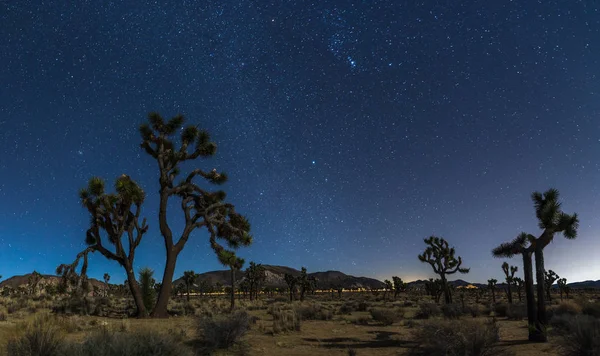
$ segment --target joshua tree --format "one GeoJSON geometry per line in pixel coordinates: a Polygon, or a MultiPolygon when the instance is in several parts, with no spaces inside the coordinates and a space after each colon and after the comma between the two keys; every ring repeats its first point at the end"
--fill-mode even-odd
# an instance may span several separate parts
{"type": "Polygon", "coordinates": [[[95,177],[90,179],[86,188],[80,190],[79,195],[81,203],[88,211],[91,217],[90,226],[86,233],[86,243],[88,247],[77,255],[75,260],[71,265],[63,264],[57,268],[57,273],[66,278],[70,278],[75,275],[79,261],[83,258],[81,282],[85,283],[88,277],[84,275],[87,270],[88,254],[98,251],[107,259],[116,261],[125,269],[130,290],[135,302],[138,316],[146,316],[146,312],[139,286],[136,280],[133,268],[135,252],[148,228],[145,218],[140,222],[141,206],[145,198],[145,192],[128,175],[122,175],[116,180],[115,187],[116,193],[105,193],[105,182],[100,178],[95,177]],[[127,250],[125,249],[123,240],[127,239],[127,250]],[[108,248],[113,247],[114,251],[108,248]]]}
{"type": "Polygon", "coordinates": [[[425,288],[427,292],[433,299],[436,303],[439,303],[440,298],[443,292],[443,285],[441,280],[439,279],[433,280],[435,279],[431,278],[429,280],[425,282],[425,288]]]}
{"type": "Polygon", "coordinates": [[[385,279],[384,282],[384,300],[386,300],[386,298],[387,294],[392,292],[394,288],[393,289],[393,285],[391,281],[387,279],[385,279]]]}
{"type": "Polygon", "coordinates": [[[186,289],[186,296],[188,303],[190,299],[190,288],[195,284],[197,277],[198,279],[198,274],[191,270],[187,271],[184,271],[183,276],[183,281],[185,285],[186,289]]]}
{"type": "Polygon", "coordinates": [[[209,133],[200,130],[195,126],[188,126],[182,129],[185,120],[182,115],[176,116],[166,122],[158,113],[150,113],[148,119],[149,123],[141,125],[140,130],[142,141],[141,146],[157,163],[159,171],[159,204],[158,217],[160,231],[165,243],[166,261],[161,290],[152,316],[168,318],[167,306],[171,293],[173,276],[176,265],[177,258],[194,230],[204,228],[208,229],[210,245],[221,263],[235,270],[239,264],[236,259],[234,249],[240,246],[247,246],[251,244],[250,225],[247,219],[235,211],[234,205],[224,202],[225,194],[222,190],[213,192],[202,188],[193,181],[199,176],[211,184],[224,184],[227,179],[226,173],[218,173],[216,169],[209,171],[195,169],[188,174],[186,178],[176,184],[175,180],[183,163],[214,155],[216,151],[216,144],[210,141],[209,133]],[[185,222],[179,238],[175,240],[167,217],[170,198],[179,198],[185,222]],[[173,137],[177,132],[181,132],[179,145],[176,149],[173,137]],[[217,239],[223,239],[232,250],[226,249],[217,239]]]}
{"type": "Polygon", "coordinates": [[[396,276],[393,276],[392,278],[394,289],[394,299],[396,298],[399,293],[403,291],[406,287],[405,283],[402,280],[402,279],[396,276]]]}
{"type": "Polygon", "coordinates": [[[109,296],[108,295],[108,292],[109,288],[108,283],[110,279],[110,275],[108,273],[104,273],[103,277],[104,281],[105,297],[109,296]]]}
{"type": "Polygon", "coordinates": [[[493,304],[496,304],[495,291],[497,280],[495,279],[488,279],[488,287],[491,292],[492,296],[492,300],[493,304]]]}
{"type": "Polygon", "coordinates": [[[28,278],[28,287],[29,295],[33,295],[37,292],[37,287],[42,277],[40,273],[34,270],[30,275],[28,278]]]}
{"type": "Polygon", "coordinates": [[[551,288],[555,281],[559,279],[560,278],[553,270],[549,270],[544,272],[545,284],[546,290],[546,294],[549,302],[550,300],[551,302],[551,288]]]}
{"type": "Polygon", "coordinates": [[[567,300],[569,297],[569,291],[570,289],[568,285],[567,284],[567,279],[565,278],[559,278],[557,282],[559,288],[561,301],[562,301],[563,297],[563,291],[566,295],[567,300]]]}
{"type": "Polygon", "coordinates": [[[545,300],[544,260],[543,249],[553,240],[555,233],[562,233],[566,239],[576,239],[579,222],[577,214],[570,215],[562,212],[559,200],[559,192],[555,189],[550,189],[543,193],[533,192],[532,197],[539,226],[543,231],[538,238],[530,234],[522,233],[510,243],[503,243],[492,251],[493,255],[497,257],[511,257],[517,254],[523,255],[525,292],[526,292],[530,341],[547,342],[546,330],[547,322],[545,300]],[[533,288],[532,263],[531,257],[535,254],[537,291],[537,311],[535,307],[535,300],[533,288]]]}
{"type": "Polygon", "coordinates": [[[455,251],[454,247],[450,248],[448,242],[442,238],[433,236],[423,240],[428,245],[423,254],[418,256],[419,260],[430,264],[436,274],[440,276],[441,281],[446,304],[450,304],[452,302],[450,290],[449,290],[446,276],[457,272],[465,274],[469,272],[469,268],[461,268],[462,260],[460,256],[456,259],[455,255],[455,251]]]}
{"type": "Polygon", "coordinates": [[[502,265],[502,269],[505,274],[507,286],[507,294],[508,304],[512,304],[513,300],[512,299],[512,293],[511,286],[514,282],[514,274],[517,272],[518,268],[517,266],[511,266],[506,262],[505,261],[502,265]]]}
{"type": "Polygon", "coordinates": [[[155,302],[156,296],[154,287],[155,283],[153,276],[154,271],[147,267],[145,267],[139,270],[139,281],[141,289],[142,297],[145,308],[146,311],[151,310],[155,302]]]}
{"type": "Polygon", "coordinates": [[[248,284],[248,290],[251,301],[254,297],[258,298],[259,290],[260,290],[260,286],[264,281],[266,277],[265,269],[261,264],[257,264],[254,262],[250,262],[249,266],[245,272],[245,277],[248,284]]]}
{"type": "Polygon", "coordinates": [[[230,300],[230,312],[233,312],[235,305],[235,272],[241,270],[246,260],[236,257],[233,253],[229,256],[230,260],[226,265],[230,267],[231,273],[231,277],[230,300]]]}
{"type": "Polygon", "coordinates": [[[300,301],[304,301],[305,292],[311,290],[313,283],[314,278],[309,276],[308,276],[306,267],[302,267],[301,270],[300,275],[297,279],[297,282],[299,286],[300,290],[300,301]]]}
{"type": "Polygon", "coordinates": [[[514,277],[513,280],[513,284],[515,285],[519,300],[520,303],[522,300],[522,291],[523,285],[524,283],[522,279],[518,277],[514,277]]]}
{"type": "Polygon", "coordinates": [[[296,288],[297,280],[294,276],[291,275],[286,273],[284,276],[284,279],[288,287],[289,291],[290,302],[294,300],[295,292],[296,288]]]}

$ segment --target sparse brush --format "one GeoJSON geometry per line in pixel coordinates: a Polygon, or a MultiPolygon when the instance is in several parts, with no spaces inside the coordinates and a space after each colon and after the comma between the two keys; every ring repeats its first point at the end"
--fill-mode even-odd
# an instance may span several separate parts
{"type": "Polygon", "coordinates": [[[563,301],[557,306],[552,309],[554,309],[553,311],[555,315],[561,315],[565,314],[574,315],[581,314],[582,312],[582,307],[576,303],[571,301],[563,301]]]}
{"type": "Polygon", "coordinates": [[[392,309],[376,308],[372,308],[370,311],[371,317],[376,321],[384,325],[391,325],[398,321],[402,318],[404,314],[403,310],[399,309],[392,309]]]}
{"type": "Polygon", "coordinates": [[[361,316],[351,319],[351,323],[357,325],[368,325],[371,319],[370,317],[364,316],[361,316]]]}
{"type": "Polygon", "coordinates": [[[358,303],[357,307],[357,311],[361,311],[362,312],[367,311],[369,304],[366,302],[362,301],[358,303]]]}
{"type": "Polygon", "coordinates": [[[513,304],[508,306],[508,308],[506,312],[506,316],[511,320],[522,320],[527,317],[527,310],[526,305],[522,304],[513,304]]]}
{"type": "Polygon", "coordinates": [[[435,316],[440,315],[441,312],[439,307],[437,304],[430,302],[425,302],[420,304],[419,303],[419,308],[415,316],[415,318],[420,319],[428,319],[435,316]]]}
{"type": "Polygon", "coordinates": [[[273,333],[276,334],[289,331],[301,331],[301,319],[297,313],[295,309],[290,310],[278,309],[273,311],[273,333]]]}
{"type": "Polygon", "coordinates": [[[459,319],[463,313],[462,308],[459,304],[444,304],[441,308],[441,309],[443,316],[447,319],[459,319]]]}
{"type": "Polygon", "coordinates": [[[560,342],[560,350],[562,355],[567,356],[596,356],[600,355],[600,320],[589,316],[579,315],[575,316],[571,316],[560,342]]]}
{"type": "Polygon", "coordinates": [[[509,308],[509,305],[505,303],[501,303],[494,305],[494,315],[497,317],[505,317],[507,316],[507,312],[509,308]]]}
{"type": "Polygon", "coordinates": [[[13,339],[9,340],[7,347],[7,354],[13,356],[36,356],[40,355],[47,356],[56,356],[60,355],[65,345],[64,340],[60,334],[59,329],[54,321],[45,314],[34,319],[32,323],[26,326],[22,334],[13,339]]]}
{"type": "Polygon", "coordinates": [[[318,303],[312,303],[308,304],[302,304],[295,306],[295,310],[302,320],[331,320],[333,316],[331,310],[327,309],[318,303]]]}
{"type": "Polygon", "coordinates": [[[494,344],[499,341],[499,329],[494,321],[483,324],[474,320],[461,320],[463,321],[438,320],[425,322],[421,327],[415,328],[414,335],[415,340],[420,346],[420,351],[425,355],[438,355],[442,356],[453,355],[488,356],[501,354],[505,351],[494,348],[494,344]]]}
{"type": "Polygon", "coordinates": [[[600,318],[600,303],[598,302],[584,302],[582,306],[582,314],[592,316],[596,318],[600,318]]]}
{"type": "Polygon", "coordinates": [[[201,318],[198,326],[198,330],[206,343],[213,347],[220,348],[226,348],[230,347],[239,341],[246,333],[250,328],[250,319],[248,314],[244,311],[236,311],[230,314],[213,317],[205,317],[201,318]]]}

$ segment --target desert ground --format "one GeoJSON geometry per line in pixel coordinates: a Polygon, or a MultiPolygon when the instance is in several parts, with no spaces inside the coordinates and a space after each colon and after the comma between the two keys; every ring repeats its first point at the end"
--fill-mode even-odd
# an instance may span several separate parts
{"type": "Polygon", "coordinates": [[[532,343],[527,340],[528,332],[525,308],[514,295],[514,304],[508,305],[503,291],[496,291],[496,305],[491,300],[489,292],[454,291],[454,304],[445,305],[443,298],[438,305],[421,291],[406,291],[394,297],[392,293],[368,292],[314,293],[306,296],[305,300],[290,302],[287,294],[260,295],[256,301],[239,295],[235,310],[230,313],[228,295],[192,295],[188,302],[186,295],[172,298],[169,307],[171,317],[167,319],[129,318],[133,303],[128,296],[109,295],[78,297],[40,294],[32,296],[16,294],[3,296],[0,300],[0,354],[11,355],[261,355],[562,355],[583,355],[580,347],[598,347],[598,324],[591,321],[600,316],[599,294],[573,291],[569,299],[561,301],[557,294],[549,304],[548,312],[550,318],[549,343],[532,343]],[[583,321],[587,322],[584,332],[572,331],[583,321]],[[49,352],[35,351],[36,347],[49,349],[49,352]]]}

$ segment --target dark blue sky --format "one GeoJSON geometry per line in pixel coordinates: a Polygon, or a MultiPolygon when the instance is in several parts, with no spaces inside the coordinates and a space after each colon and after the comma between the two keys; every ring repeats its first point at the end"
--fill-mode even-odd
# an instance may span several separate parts
{"type": "MultiPolygon", "coordinates": [[[[155,2],[85,1],[71,3],[31,1],[0,2],[0,216],[0,274],[53,273],[58,264],[71,261],[83,247],[88,218],[76,195],[91,176],[102,176],[110,182],[125,172],[140,183],[148,194],[143,212],[151,227],[136,256],[136,267],[150,266],[161,276],[165,250],[157,227],[158,177],[155,162],[139,148],[138,126],[152,110],[169,117],[179,112],[211,132],[220,149],[214,158],[196,164],[229,172],[228,199],[250,218],[256,243],[239,253],[248,260],[318,270],[337,269],[351,274],[387,278],[394,274],[408,280],[432,275],[430,268],[415,257],[425,248],[422,239],[434,233],[453,243],[472,273],[459,278],[476,281],[502,277],[501,260],[492,259],[490,249],[522,231],[538,233],[530,192],[555,187],[561,190],[565,211],[580,213],[580,235],[574,242],[558,238],[547,249],[547,268],[570,280],[599,279],[600,185],[600,41],[600,4],[587,1],[423,1],[258,1],[243,0],[234,2],[172,1],[155,2]]],[[[222,268],[210,249],[205,233],[196,233],[180,256],[175,275],[190,269],[199,272],[222,268]]],[[[125,277],[118,265],[97,255],[91,259],[90,276],[99,277],[108,271],[116,283],[125,277]]],[[[180,227],[180,211],[174,203],[171,217],[175,228],[180,227]]]]}

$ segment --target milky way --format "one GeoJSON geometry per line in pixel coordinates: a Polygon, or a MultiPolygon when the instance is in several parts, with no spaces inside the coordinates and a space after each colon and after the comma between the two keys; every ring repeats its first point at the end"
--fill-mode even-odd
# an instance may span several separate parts
{"type": "MultiPolygon", "coordinates": [[[[432,274],[417,258],[426,236],[441,235],[454,244],[472,273],[461,278],[476,281],[502,277],[501,260],[491,259],[490,248],[523,232],[539,232],[529,194],[555,186],[561,191],[566,212],[578,212],[582,223],[577,241],[558,238],[547,249],[547,266],[569,280],[598,279],[600,260],[594,258],[599,248],[600,212],[600,99],[600,14],[599,5],[586,1],[506,2],[432,1],[406,4],[398,1],[284,1],[277,3],[243,0],[234,2],[134,2],[81,1],[74,4],[32,1],[0,2],[0,148],[4,154],[0,162],[0,274],[6,276],[31,272],[52,273],[59,263],[68,262],[83,248],[87,217],[77,199],[77,191],[92,175],[112,180],[126,172],[149,193],[143,212],[149,218],[150,230],[137,255],[137,267],[149,266],[162,275],[164,249],[156,223],[158,179],[154,162],[142,152],[137,128],[150,110],[170,116],[183,112],[189,121],[209,130],[219,147],[216,157],[196,163],[204,168],[228,171],[227,197],[252,223],[255,244],[239,253],[246,260],[319,270],[336,269],[352,274],[388,278],[393,274],[409,280],[432,274]]],[[[204,233],[196,233],[180,257],[176,273],[191,269],[199,272],[220,268],[204,233]]],[[[116,282],[125,278],[117,265],[97,256],[92,259],[89,273],[97,278],[108,271],[116,282]]],[[[177,204],[173,204],[170,216],[176,229],[182,220],[177,204]]]]}

